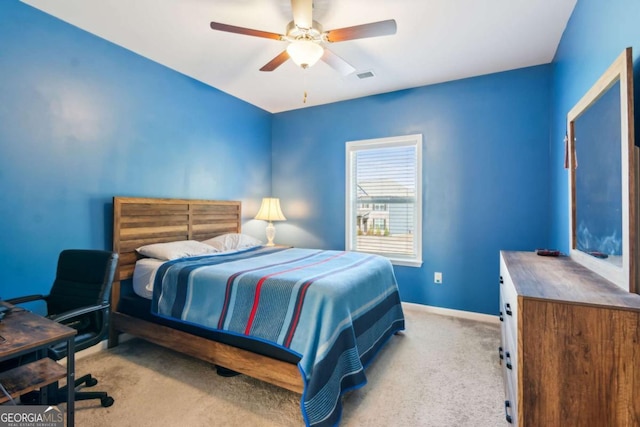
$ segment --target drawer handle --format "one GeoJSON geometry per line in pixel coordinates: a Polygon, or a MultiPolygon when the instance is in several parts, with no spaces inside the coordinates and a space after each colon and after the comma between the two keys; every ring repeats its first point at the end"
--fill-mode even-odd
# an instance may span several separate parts
{"type": "Polygon", "coordinates": [[[503,360],[504,358],[503,352],[503,348],[501,347],[499,347],[499,356],[500,360],[503,360]]]}
{"type": "Polygon", "coordinates": [[[512,370],[512,366],[511,361],[510,352],[506,351],[508,352],[505,352],[506,362],[506,366],[508,369],[512,370]]]}
{"type": "Polygon", "coordinates": [[[499,320],[502,322],[504,322],[503,313],[501,310],[499,313],[499,320]]]}
{"type": "Polygon", "coordinates": [[[511,316],[512,314],[510,303],[505,303],[505,311],[507,315],[511,316]]]}
{"type": "Polygon", "coordinates": [[[512,422],[512,418],[510,414],[509,415],[509,410],[511,406],[510,403],[510,401],[506,400],[505,403],[505,417],[507,422],[511,424],[512,422]]]}

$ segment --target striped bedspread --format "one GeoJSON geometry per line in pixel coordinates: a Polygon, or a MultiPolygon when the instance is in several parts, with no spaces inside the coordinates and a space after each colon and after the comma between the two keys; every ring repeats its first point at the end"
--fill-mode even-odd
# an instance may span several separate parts
{"type": "Polygon", "coordinates": [[[404,329],[404,319],[395,278],[391,264],[386,258],[361,253],[291,248],[260,247],[236,253],[170,261],[160,266],[155,279],[152,312],[156,315],[208,328],[246,336],[278,346],[300,357],[299,368],[305,381],[301,404],[302,413],[306,424],[312,426],[338,425],[342,411],[341,394],[366,384],[364,369],[394,333],[404,329]]]}

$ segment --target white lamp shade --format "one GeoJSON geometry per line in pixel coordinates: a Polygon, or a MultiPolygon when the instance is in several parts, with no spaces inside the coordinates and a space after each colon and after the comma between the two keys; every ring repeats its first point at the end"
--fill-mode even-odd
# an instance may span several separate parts
{"type": "Polygon", "coordinates": [[[274,221],[282,221],[287,220],[281,211],[279,198],[263,198],[261,206],[255,218],[259,220],[274,221]]]}
{"type": "Polygon", "coordinates": [[[325,50],[318,43],[308,40],[297,40],[290,43],[286,50],[292,60],[299,66],[303,68],[312,67],[322,56],[325,50]]]}

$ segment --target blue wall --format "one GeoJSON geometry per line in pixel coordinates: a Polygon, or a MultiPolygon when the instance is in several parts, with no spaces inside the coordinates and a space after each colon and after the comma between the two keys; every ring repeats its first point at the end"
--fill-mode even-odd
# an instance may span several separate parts
{"type": "Polygon", "coordinates": [[[640,16],[640,3],[636,0],[579,0],[560,42],[554,61],[551,132],[550,133],[550,159],[551,245],[565,252],[569,250],[568,174],[563,167],[564,159],[564,138],[566,131],[566,120],[567,114],[626,47],[633,47],[634,69],[634,83],[636,141],[640,143],[638,119],[640,94],[640,78],[638,60],[640,53],[640,26],[637,21],[640,16]]]}
{"type": "Polygon", "coordinates": [[[423,135],[423,264],[421,268],[395,267],[403,301],[495,314],[498,309],[498,250],[530,250],[547,245],[549,233],[548,166],[548,144],[551,65],[518,70],[277,114],[273,120],[273,194],[279,197],[288,222],[277,224],[279,242],[293,245],[338,249],[344,248],[345,164],[345,141],[419,133],[423,135]],[[434,271],[443,272],[443,285],[432,284],[434,271]]]}
{"type": "MultiPolygon", "coordinates": [[[[0,272],[0,297],[4,298],[31,293],[47,293],[52,281],[58,252],[64,248],[111,248],[112,199],[113,195],[243,200],[247,218],[255,214],[260,198],[271,193],[271,114],[78,29],[15,0],[2,0],[0,4],[0,198],[0,272]]],[[[256,232],[263,233],[264,224],[257,224],[256,232]]]]}

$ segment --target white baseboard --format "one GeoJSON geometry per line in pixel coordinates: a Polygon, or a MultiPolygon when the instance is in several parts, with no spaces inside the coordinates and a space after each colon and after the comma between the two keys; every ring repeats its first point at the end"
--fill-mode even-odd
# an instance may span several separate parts
{"type": "MultiPolygon", "coordinates": [[[[75,353],[75,359],[76,361],[80,359],[97,353],[107,349],[108,347],[108,340],[106,339],[93,346],[83,350],[75,353]]],[[[131,334],[120,334],[119,338],[119,342],[124,342],[134,338],[131,334]]],[[[67,361],[66,357],[57,362],[65,366],[67,361]]]]}
{"type": "Polygon", "coordinates": [[[461,318],[482,322],[495,324],[499,324],[499,320],[498,316],[466,311],[445,308],[420,304],[414,303],[402,302],[403,309],[426,312],[436,314],[461,318]]]}

